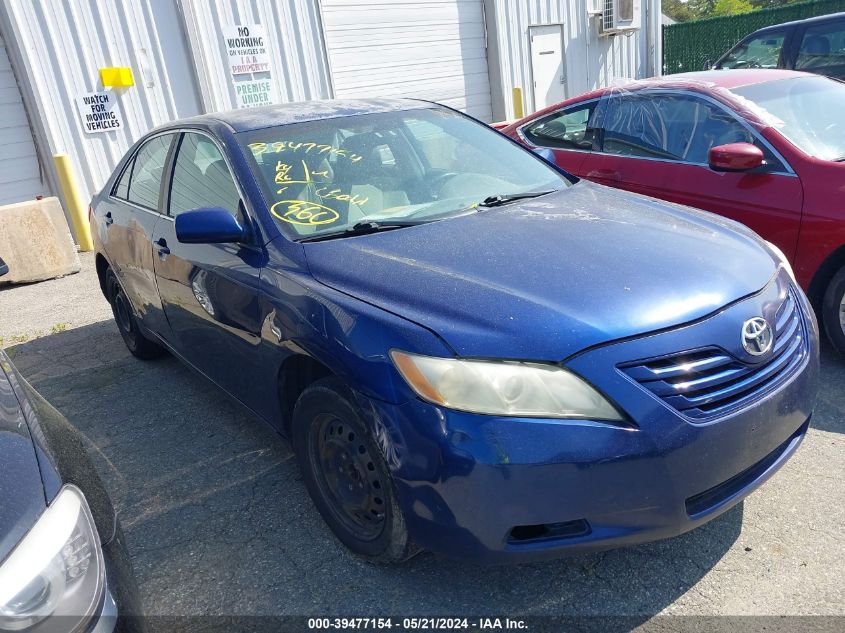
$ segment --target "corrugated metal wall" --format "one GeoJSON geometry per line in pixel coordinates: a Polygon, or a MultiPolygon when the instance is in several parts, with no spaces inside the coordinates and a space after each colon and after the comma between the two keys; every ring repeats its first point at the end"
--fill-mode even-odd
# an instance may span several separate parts
{"type": "MultiPolygon", "coordinates": [[[[178,32],[180,23],[175,5],[167,0],[134,0],[130,2],[90,2],[83,0],[4,0],[1,11],[7,47],[15,65],[45,162],[50,162],[52,153],[67,152],[76,166],[85,196],[100,189],[116,164],[134,140],[153,127],[176,118],[197,114],[200,110],[198,94],[193,82],[188,52],[178,32]],[[135,74],[136,86],[116,92],[124,128],[99,134],[85,134],[75,100],[80,94],[100,90],[98,68],[110,66],[131,66],[135,74]]],[[[54,192],[58,193],[50,164],[48,173],[54,192]]]]}
{"type": "Polygon", "coordinates": [[[15,77],[7,56],[2,36],[0,36],[0,205],[30,200],[49,191],[42,179],[41,170],[27,117],[15,77]]]}
{"type": "Polygon", "coordinates": [[[324,24],[336,97],[414,97],[437,101],[466,112],[485,121],[491,121],[491,97],[486,55],[485,25],[482,0],[381,0],[376,11],[371,0],[322,0],[324,24]]]}
{"type": "Polygon", "coordinates": [[[523,88],[526,113],[532,111],[534,102],[529,35],[529,25],[563,24],[564,49],[567,83],[567,98],[610,83],[618,77],[636,78],[648,76],[648,48],[646,32],[649,24],[645,18],[647,0],[640,3],[643,14],[642,27],[631,36],[599,37],[595,18],[588,17],[586,0],[488,0],[488,29],[495,29],[495,54],[498,64],[505,111],[494,111],[494,119],[513,119],[514,113],[511,92],[514,87],[523,88]]]}
{"type": "Polygon", "coordinates": [[[269,42],[272,80],[275,85],[277,102],[289,102],[331,98],[331,85],[317,0],[179,0],[197,72],[201,94],[206,111],[228,110],[237,107],[222,30],[222,26],[259,24],[264,25],[269,42]]]}

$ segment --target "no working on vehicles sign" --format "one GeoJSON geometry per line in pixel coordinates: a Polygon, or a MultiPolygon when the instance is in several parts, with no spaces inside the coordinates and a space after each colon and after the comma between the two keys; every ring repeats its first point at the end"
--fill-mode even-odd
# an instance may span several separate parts
{"type": "Polygon", "coordinates": [[[115,109],[116,103],[114,96],[108,92],[95,92],[81,95],[76,98],[78,108],[81,116],[83,128],[87,133],[97,133],[115,130],[123,127],[119,112],[115,109]]]}

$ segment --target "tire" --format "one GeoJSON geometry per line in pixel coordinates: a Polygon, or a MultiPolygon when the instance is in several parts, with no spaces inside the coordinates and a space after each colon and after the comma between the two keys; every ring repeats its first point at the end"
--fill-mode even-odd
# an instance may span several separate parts
{"type": "Polygon", "coordinates": [[[126,346],[133,355],[144,360],[149,360],[162,356],[166,351],[162,346],[144,336],[141,332],[131,304],[126,296],[113,271],[109,268],[106,272],[105,281],[106,295],[111,306],[115,321],[126,346]]]}
{"type": "Polygon", "coordinates": [[[834,275],[827,288],[822,303],[822,319],[828,338],[839,353],[845,357],[845,266],[834,275]]]}
{"type": "Polygon", "coordinates": [[[315,382],[302,393],[294,408],[292,426],[293,445],[306,487],[320,514],[338,539],[354,553],[373,563],[398,563],[415,554],[410,543],[404,518],[398,503],[395,487],[385,461],[348,389],[337,378],[329,377],[315,382]]]}

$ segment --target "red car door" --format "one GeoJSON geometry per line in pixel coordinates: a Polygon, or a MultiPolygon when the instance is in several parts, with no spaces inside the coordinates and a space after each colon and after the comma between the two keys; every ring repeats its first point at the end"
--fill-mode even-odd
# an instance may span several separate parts
{"type": "Polygon", "coordinates": [[[788,257],[794,257],[800,224],[803,194],[801,181],[781,157],[757,131],[720,103],[702,95],[688,92],[658,91],[638,91],[614,95],[607,99],[605,112],[601,120],[601,152],[595,152],[582,167],[589,179],[612,186],[713,212],[741,222],[781,248],[788,257]],[[717,172],[708,166],[708,152],[711,147],[738,142],[751,142],[763,150],[766,162],[765,171],[743,172],[717,172]]]}
{"type": "Polygon", "coordinates": [[[540,148],[547,148],[553,151],[556,164],[567,172],[580,177],[584,175],[582,166],[592,150],[596,134],[595,119],[598,99],[592,99],[557,110],[527,124],[517,130],[516,138],[533,150],[540,148]]]}

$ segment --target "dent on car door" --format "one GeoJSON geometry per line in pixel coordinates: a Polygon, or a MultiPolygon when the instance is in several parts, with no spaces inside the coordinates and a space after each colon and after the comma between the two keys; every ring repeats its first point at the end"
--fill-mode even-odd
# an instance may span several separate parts
{"type": "Polygon", "coordinates": [[[126,293],[146,327],[157,331],[163,321],[162,308],[155,282],[152,248],[153,231],[160,217],[162,176],[175,134],[162,134],[154,137],[145,142],[126,165],[116,182],[110,196],[104,198],[98,206],[98,216],[104,220],[101,228],[105,233],[104,245],[110,261],[126,293]]]}
{"type": "Polygon", "coordinates": [[[586,158],[592,150],[595,137],[595,117],[598,100],[577,104],[555,112],[530,123],[521,129],[521,134],[532,146],[551,149],[554,153],[557,165],[573,175],[582,176],[583,166],[586,158]]]}
{"type": "Polygon", "coordinates": [[[264,379],[259,352],[261,323],[258,290],[260,269],[264,262],[264,250],[253,245],[236,243],[208,244],[184,244],[177,240],[174,218],[201,208],[224,208],[245,224],[247,219],[238,189],[222,153],[211,138],[199,133],[187,132],[182,135],[168,171],[171,177],[166,198],[168,216],[157,225],[153,241],[156,279],[162,304],[169,326],[168,342],[189,362],[225,389],[246,403],[264,379]]]}
{"type": "Polygon", "coordinates": [[[599,180],[610,174],[616,180],[607,184],[677,203],[708,210],[741,222],[775,243],[790,257],[794,254],[800,222],[803,192],[800,180],[751,126],[745,124],[724,107],[692,93],[630,93],[611,98],[603,121],[602,150],[592,176],[599,180]],[[763,150],[765,167],[747,172],[719,172],[709,168],[708,155],[711,148],[732,143],[751,143],[763,150]]]}

